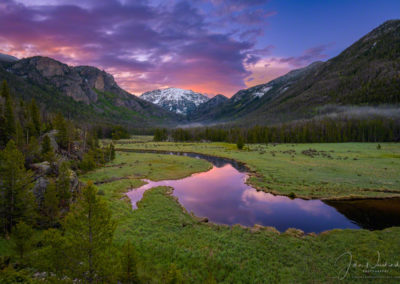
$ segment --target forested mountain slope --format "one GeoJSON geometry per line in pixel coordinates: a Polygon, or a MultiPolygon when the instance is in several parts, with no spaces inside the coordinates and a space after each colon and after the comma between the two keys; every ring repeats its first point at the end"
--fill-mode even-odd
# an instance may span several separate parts
{"type": "Polygon", "coordinates": [[[244,119],[256,120],[261,117],[270,119],[278,113],[280,119],[285,120],[285,115],[295,114],[299,117],[309,117],[315,115],[317,107],[329,104],[340,105],[367,105],[372,106],[383,105],[398,105],[400,101],[400,20],[387,22],[375,29],[348,48],[336,57],[318,66],[315,71],[309,74],[304,79],[300,80],[274,101],[264,105],[244,119]]]}
{"type": "Polygon", "coordinates": [[[234,96],[213,108],[210,108],[203,110],[201,116],[196,114],[189,118],[197,122],[229,122],[231,121],[247,115],[255,111],[264,104],[267,104],[280,96],[294,84],[316,69],[323,62],[316,62],[307,67],[291,71],[285,75],[280,77],[265,84],[262,84],[237,92],[234,96]]]}
{"type": "MultiPolygon", "coordinates": [[[[236,93],[231,99],[216,109],[210,110],[207,114],[203,114],[203,119],[209,122],[231,122],[233,118],[236,124],[242,125],[255,124],[270,124],[314,117],[321,114],[321,109],[326,109],[325,106],[369,106],[388,105],[397,106],[400,102],[400,20],[392,20],[386,22],[363,37],[337,56],[325,62],[316,62],[305,68],[295,70],[266,84],[259,85],[236,93]]],[[[332,112],[336,109],[331,107],[332,112]]]]}
{"type": "Polygon", "coordinates": [[[189,120],[196,121],[202,121],[207,119],[211,111],[216,111],[221,106],[228,101],[228,98],[220,94],[218,94],[209,100],[199,105],[194,111],[189,114],[189,120]]]}

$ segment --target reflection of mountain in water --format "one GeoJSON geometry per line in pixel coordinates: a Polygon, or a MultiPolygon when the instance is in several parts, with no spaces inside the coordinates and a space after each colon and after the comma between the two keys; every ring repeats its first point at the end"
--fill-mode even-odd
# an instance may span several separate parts
{"type": "Polygon", "coordinates": [[[394,198],[390,199],[367,199],[361,200],[339,201],[323,201],[327,204],[331,206],[351,220],[363,228],[372,230],[381,229],[394,226],[400,226],[400,198],[394,198]]]}

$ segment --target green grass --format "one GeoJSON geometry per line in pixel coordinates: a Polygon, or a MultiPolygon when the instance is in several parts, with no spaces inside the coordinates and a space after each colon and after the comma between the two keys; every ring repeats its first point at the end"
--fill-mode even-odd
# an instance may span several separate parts
{"type": "Polygon", "coordinates": [[[362,197],[383,197],[400,196],[400,144],[392,143],[381,143],[382,148],[378,151],[376,143],[336,143],[314,144],[292,144],[264,145],[258,144],[248,145],[246,150],[239,151],[234,144],[222,143],[172,143],[166,142],[128,143],[125,140],[124,144],[117,144],[116,148],[133,149],[143,149],[166,150],[196,152],[232,158],[246,163],[255,174],[249,179],[249,183],[258,189],[278,194],[288,195],[293,192],[297,197],[310,198],[324,198],[328,199],[362,197]],[[318,154],[311,157],[302,153],[310,148],[316,150],[318,154]]]}
{"type": "MultiPolygon", "coordinates": [[[[115,239],[116,244],[128,240],[133,240],[138,250],[139,260],[138,268],[141,279],[151,283],[163,283],[163,278],[173,264],[180,270],[186,283],[212,283],[216,281],[220,283],[336,283],[339,272],[347,263],[342,259],[335,264],[336,259],[345,252],[352,253],[352,263],[369,264],[376,263],[378,251],[381,258],[380,263],[395,263],[399,261],[400,241],[400,228],[390,228],[385,230],[372,232],[365,230],[335,230],[317,235],[295,236],[297,231],[280,234],[269,228],[245,228],[238,226],[233,227],[202,223],[185,211],[171,194],[171,188],[159,187],[146,191],[136,210],[132,210],[123,193],[142,184],[141,178],[156,179],[161,172],[164,176],[157,179],[171,179],[178,178],[208,167],[208,163],[197,164],[202,161],[185,157],[165,156],[156,154],[118,153],[112,167],[101,169],[83,176],[83,180],[91,179],[98,181],[112,177],[127,178],[99,185],[99,190],[104,191],[104,198],[109,202],[114,217],[118,222],[115,239]]],[[[385,283],[396,282],[395,277],[400,277],[400,268],[389,268],[388,272],[364,274],[361,268],[352,266],[345,280],[351,282],[365,282],[364,278],[354,278],[370,276],[387,277],[385,283]]],[[[228,149],[229,145],[213,145],[213,147],[223,147],[228,149]]]]}
{"type": "Polygon", "coordinates": [[[104,167],[91,172],[79,178],[83,181],[86,181],[90,179],[99,182],[106,181],[112,179],[125,178],[129,178],[132,180],[146,178],[155,181],[167,179],[179,179],[190,175],[197,172],[202,172],[207,170],[212,167],[209,162],[199,159],[193,159],[182,156],[170,156],[159,154],[140,154],[124,153],[118,152],[117,157],[113,162],[104,167]]]}

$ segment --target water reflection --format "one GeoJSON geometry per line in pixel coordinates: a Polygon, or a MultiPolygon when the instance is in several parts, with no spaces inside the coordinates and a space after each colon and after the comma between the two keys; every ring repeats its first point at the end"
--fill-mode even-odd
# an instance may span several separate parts
{"type": "Polygon", "coordinates": [[[392,211],[378,218],[370,217],[382,213],[374,211],[376,202],[364,209],[362,202],[348,202],[338,201],[326,203],[320,200],[291,199],[284,196],[275,196],[271,194],[259,191],[245,184],[247,176],[244,165],[231,160],[195,154],[186,154],[189,156],[206,159],[214,164],[213,168],[206,172],[195,174],[189,177],[178,180],[168,180],[156,182],[145,180],[149,183],[127,194],[131,200],[133,209],[137,208],[135,203],[140,200],[145,190],[158,186],[169,186],[174,188],[173,195],[177,197],[179,201],[189,212],[193,212],[196,216],[205,217],[215,223],[232,225],[239,224],[246,226],[252,226],[256,224],[275,227],[280,231],[284,231],[289,228],[297,228],[307,232],[317,232],[337,228],[358,228],[379,229],[393,225],[393,221],[382,222],[400,214],[400,199],[395,203],[392,211]]]}

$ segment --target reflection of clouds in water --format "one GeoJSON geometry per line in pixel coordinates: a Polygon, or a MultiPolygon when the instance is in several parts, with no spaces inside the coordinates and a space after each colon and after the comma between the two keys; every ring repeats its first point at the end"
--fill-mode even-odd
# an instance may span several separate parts
{"type": "Polygon", "coordinates": [[[177,197],[179,203],[189,211],[200,217],[207,217],[212,222],[231,225],[236,224],[251,226],[258,224],[277,227],[281,232],[290,227],[300,228],[308,232],[313,231],[317,232],[334,228],[344,228],[353,227],[349,221],[331,207],[318,200],[303,200],[297,198],[293,200],[285,196],[277,196],[262,191],[258,191],[245,183],[248,175],[237,170],[229,163],[220,168],[215,166],[207,172],[197,173],[185,178],[177,180],[152,181],[146,180],[147,184],[127,194],[132,203],[132,207],[136,209],[136,202],[140,200],[147,189],[159,186],[168,186],[174,188],[173,195],[177,197]]]}
{"type": "Polygon", "coordinates": [[[330,211],[334,209],[330,208],[329,208],[323,203],[319,200],[306,200],[297,199],[293,200],[298,207],[307,212],[313,215],[323,216],[327,217],[331,217],[331,213],[330,211]]]}
{"type": "MultiPolygon", "coordinates": [[[[285,196],[277,196],[250,188],[244,191],[242,195],[241,200],[249,207],[262,209],[266,214],[272,214],[273,209],[266,206],[271,205],[289,205],[291,206],[295,205],[301,210],[313,215],[323,215],[327,217],[331,217],[331,210],[324,203],[319,200],[305,200],[297,198],[293,200],[285,196]]],[[[294,210],[293,206],[290,210],[294,210]]]]}
{"type": "Polygon", "coordinates": [[[242,201],[249,205],[255,202],[270,203],[270,204],[277,203],[289,203],[293,201],[287,197],[283,196],[275,196],[269,193],[258,191],[252,188],[248,188],[243,192],[242,197],[242,201]]]}

